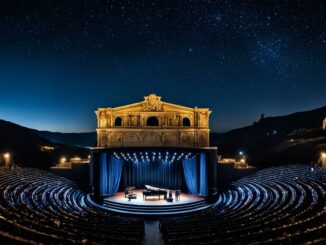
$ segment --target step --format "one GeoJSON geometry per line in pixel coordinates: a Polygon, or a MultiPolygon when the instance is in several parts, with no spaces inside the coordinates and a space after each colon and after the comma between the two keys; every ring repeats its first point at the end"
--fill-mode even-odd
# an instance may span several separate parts
{"type": "Polygon", "coordinates": [[[177,205],[170,205],[168,206],[158,205],[153,206],[147,205],[141,205],[145,207],[137,207],[138,205],[131,205],[125,204],[119,205],[119,203],[113,203],[112,206],[107,203],[110,201],[106,201],[102,204],[97,203],[91,199],[90,195],[87,195],[87,201],[92,205],[97,208],[107,211],[117,213],[121,215],[131,215],[145,217],[157,217],[172,216],[192,213],[201,211],[208,208],[212,206],[211,204],[207,204],[203,199],[194,203],[183,204],[176,208],[177,205]],[[165,207],[161,210],[162,206],[165,207]]]}
{"type": "Polygon", "coordinates": [[[194,207],[199,205],[206,204],[205,200],[203,200],[195,202],[181,204],[165,205],[141,205],[135,204],[131,202],[130,204],[114,202],[106,200],[102,203],[105,205],[108,205],[114,207],[129,207],[131,206],[136,209],[145,209],[149,208],[162,209],[170,209],[171,207],[178,208],[183,208],[194,207]]]}
{"type": "Polygon", "coordinates": [[[199,203],[195,205],[184,206],[182,207],[177,207],[172,205],[168,207],[163,209],[159,207],[154,206],[144,207],[138,207],[135,205],[123,206],[115,205],[111,205],[108,203],[104,203],[103,206],[108,207],[112,209],[125,210],[135,211],[144,212],[144,211],[149,212],[164,212],[169,211],[167,212],[176,211],[182,211],[195,209],[207,205],[205,202],[203,203],[199,203]]]}

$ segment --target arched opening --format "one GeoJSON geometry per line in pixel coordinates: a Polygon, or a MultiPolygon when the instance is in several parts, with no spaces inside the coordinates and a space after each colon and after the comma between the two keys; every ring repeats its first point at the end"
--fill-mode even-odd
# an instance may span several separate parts
{"type": "Polygon", "coordinates": [[[190,119],[185,117],[184,119],[183,117],[183,126],[191,126],[190,119]]]}
{"type": "Polygon", "coordinates": [[[150,116],[147,120],[147,121],[146,125],[149,126],[159,126],[159,122],[157,118],[153,116],[151,118],[150,116]]]}
{"type": "Polygon", "coordinates": [[[113,125],[117,126],[121,126],[122,125],[122,121],[121,117],[117,117],[116,119],[115,117],[115,124],[113,125]]]}

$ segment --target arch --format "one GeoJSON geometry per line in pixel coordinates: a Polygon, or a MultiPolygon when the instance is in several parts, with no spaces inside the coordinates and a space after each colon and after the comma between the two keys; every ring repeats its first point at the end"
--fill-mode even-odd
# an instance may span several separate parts
{"type": "Polygon", "coordinates": [[[183,117],[183,126],[189,126],[187,127],[191,126],[191,123],[189,118],[185,117],[184,119],[183,117]]]}
{"type": "Polygon", "coordinates": [[[159,126],[159,121],[157,117],[153,116],[151,117],[150,117],[147,119],[146,126],[159,126]]]}
{"type": "Polygon", "coordinates": [[[116,117],[115,120],[115,124],[113,125],[118,126],[122,126],[122,121],[121,117],[116,117]]]}

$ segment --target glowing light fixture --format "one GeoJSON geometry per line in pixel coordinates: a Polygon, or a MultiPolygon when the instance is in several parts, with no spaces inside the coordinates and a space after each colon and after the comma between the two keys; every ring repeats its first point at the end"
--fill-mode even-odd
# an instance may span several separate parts
{"type": "Polygon", "coordinates": [[[136,163],[143,162],[156,162],[171,163],[175,161],[175,160],[179,161],[185,159],[193,158],[197,155],[190,152],[188,153],[179,153],[175,152],[172,154],[168,152],[163,153],[159,152],[137,152],[130,153],[118,152],[114,152],[113,155],[115,158],[122,159],[127,162],[132,162],[136,163]]]}
{"type": "Polygon", "coordinates": [[[321,152],[321,158],[326,159],[326,152],[321,152]]]}
{"type": "Polygon", "coordinates": [[[9,159],[10,157],[10,153],[5,153],[4,156],[5,159],[9,159]]]}
{"type": "Polygon", "coordinates": [[[66,162],[66,158],[65,157],[61,157],[60,160],[60,164],[62,164],[66,162]]]}

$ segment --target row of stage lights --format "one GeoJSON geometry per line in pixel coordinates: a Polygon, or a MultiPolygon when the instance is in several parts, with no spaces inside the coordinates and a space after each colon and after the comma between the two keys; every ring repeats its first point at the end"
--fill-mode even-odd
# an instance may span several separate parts
{"type": "Polygon", "coordinates": [[[142,153],[144,152],[139,152],[139,154],[135,153],[131,153],[115,152],[113,154],[115,158],[122,159],[127,162],[132,162],[136,163],[143,162],[155,162],[157,161],[165,163],[172,163],[172,162],[181,160],[186,159],[191,159],[197,156],[195,155],[197,154],[187,153],[179,153],[179,154],[175,152],[172,154],[168,152],[164,153],[158,152],[159,153],[154,152],[148,153],[149,152],[142,153]]]}

